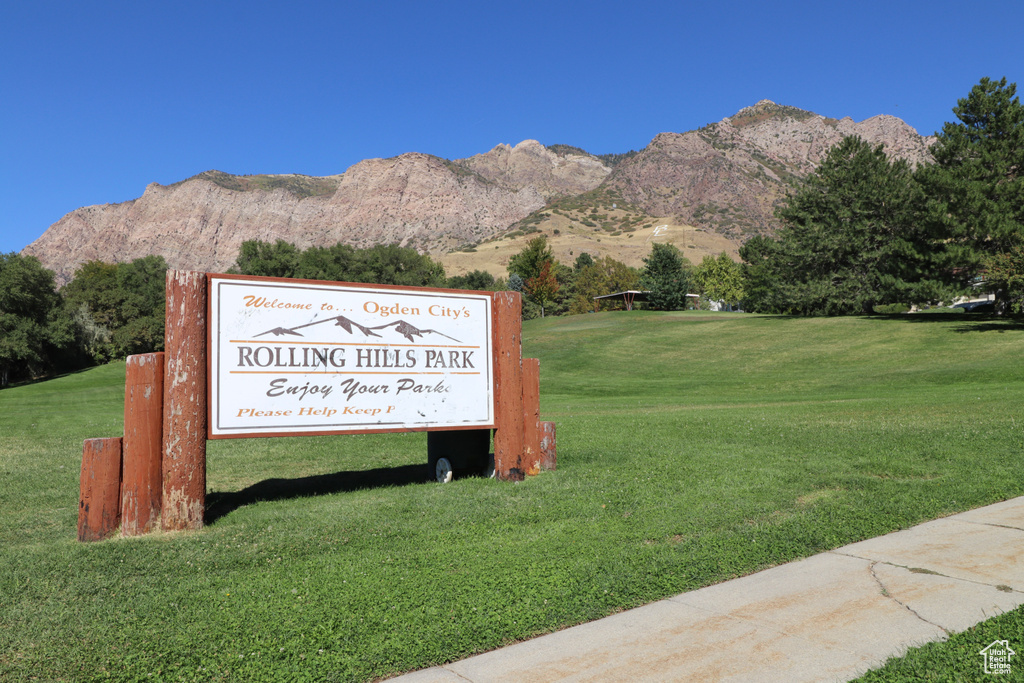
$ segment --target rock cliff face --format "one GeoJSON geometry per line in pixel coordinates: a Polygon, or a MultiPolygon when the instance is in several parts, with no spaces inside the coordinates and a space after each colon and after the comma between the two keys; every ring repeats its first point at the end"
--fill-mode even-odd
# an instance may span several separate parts
{"type": "Polygon", "coordinates": [[[684,134],[660,133],[644,150],[617,166],[605,183],[651,215],[676,217],[677,221],[713,230],[737,240],[754,233],[769,233],[777,227],[773,211],[797,183],[816,168],[830,148],[849,135],[857,135],[872,144],[883,144],[890,157],[907,159],[913,165],[929,162],[928,149],[935,139],[923,137],[898,118],[880,115],[855,124],[850,118],[836,120],[764,100],[720,122],[684,134]]]}
{"type": "Polygon", "coordinates": [[[217,172],[208,172],[170,186],[151,184],[140,198],[122,204],[85,207],[67,214],[24,250],[55,271],[60,281],[67,281],[78,265],[89,260],[126,261],[150,254],[163,255],[171,267],[221,272],[233,265],[241,243],[252,238],[266,241],[285,240],[303,248],[344,242],[357,247],[396,243],[426,252],[442,252],[491,236],[545,204],[543,194],[528,185],[519,189],[500,186],[456,164],[423,154],[406,154],[395,158],[367,160],[357,163],[340,176],[312,179],[301,176],[263,176],[240,178],[217,172]],[[303,186],[315,183],[320,194],[312,194],[303,186]]]}
{"type": "Polygon", "coordinates": [[[586,192],[595,188],[607,177],[611,169],[593,156],[585,154],[567,153],[560,155],[546,148],[535,140],[526,140],[513,147],[502,144],[486,153],[461,160],[461,164],[483,177],[505,188],[516,191],[526,188],[533,188],[547,200],[586,192]]]}
{"type": "Polygon", "coordinates": [[[395,243],[438,255],[495,236],[555,201],[588,193],[601,187],[614,192],[650,216],[665,217],[720,233],[738,243],[750,234],[774,230],[773,211],[789,190],[816,167],[829,149],[846,135],[856,134],[915,164],[927,162],[929,141],[894,116],[878,116],[859,123],[827,118],[766,100],[695,132],[659,134],[645,149],[612,168],[594,156],[567,146],[548,148],[530,139],[515,146],[499,145],[488,152],[455,162],[417,153],[359,162],[342,174],[319,178],[297,175],[233,176],[213,170],[169,186],[150,184],[140,198],[120,204],[84,207],[66,215],[25,249],[66,282],[79,264],[90,260],[125,261],[151,254],[162,255],[172,267],[218,272],[231,267],[244,240],[285,240],[303,248],[344,242],[359,247],[395,243]]]}

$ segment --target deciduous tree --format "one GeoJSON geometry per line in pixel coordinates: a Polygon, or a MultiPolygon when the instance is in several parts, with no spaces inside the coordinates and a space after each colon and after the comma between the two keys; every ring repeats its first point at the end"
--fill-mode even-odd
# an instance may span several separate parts
{"type": "Polygon", "coordinates": [[[695,269],[693,275],[694,284],[704,296],[711,300],[719,301],[728,306],[732,306],[739,303],[744,297],[743,273],[741,265],[730,258],[726,253],[722,252],[717,258],[706,254],[700,263],[695,269]]]}
{"type": "Polygon", "coordinates": [[[488,272],[480,270],[475,270],[465,275],[448,277],[447,287],[455,289],[478,290],[484,291],[493,290],[496,286],[496,281],[494,276],[488,272]]]}
{"type": "Polygon", "coordinates": [[[361,255],[362,268],[354,282],[359,282],[413,286],[443,287],[446,282],[443,266],[435,262],[427,255],[421,255],[414,248],[391,245],[378,245],[363,251],[361,255]]]}
{"type": "Polygon", "coordinates": [[[12,378],[20,374],[32,374],[40,371],[49,363],[49,354],[52,349],[70,341],[70,332],[60,319],[61,299],[55,289],[53,272],[45,269],[35,257],[12,253],[0,255],[0,388],[7,386],[12,378]]]}
{"type": "Polygon", "coordinates": [[[540,306],[542,319],[544,315],[545,307],[554,300],[559,290],[560,286],[554,273],[552,261],[548,260],[543,263],[537,276],[528,279],[525,284],[524,291],[540,306]]]}
{"type": "Polygon", "coordinates": [[[356,249],[349,245],[339,243],[328,247],[311,247],[302,252],[298,257],[294,276],[298,278],[329,281],[352,281],[355,272],[359,271],[360,256],[356,249]]]}
{"type": "Polygon", "coordinates": [[[129,355],[156,351],[163,347],[165,313],[165,276],[167,265],[163,257],[151,255],[120,264],[93,261],[83,264],[76,272],[73,280],[64,287],[63,294],[68,307],[78,322],[78,336],[83,349],[94,362],[104,362],[129,355]]]}
{"type": "Polygon", "coordinates": [[[547,243],[546,235],[541,235],[530,240],[525,248],[511,257],[507,268],[510,275],[517,274],[522,278],[524,282],[539,275],[545,262],[555,262],[553,251],[547,243]]]}
{"type": "Polygon", "coordinates": [[[412,286],[444,287],[446,282],[443,266],[412,248],[395,245],[377,245],[368,249],[357,249],[340,243],[329,247],[312,247],[304,251],[280,239],[273,244],[256,240],[243,242],[236,263],[230,271],[250,275],[412,286]]]}
{"type": "Polygon", "coordinates": [[[596,297],[622,291],[633,290],[639,287],[640,272],[609,256],[604,256],[588,265],[583,266],[573,277],[573,290],[568,313],[576,314],[614,308],[621,306],[621,301],[607,300],[595,300],[596,297]]]}
{"type": "Polygon", "coordinates": [[[281,239],[272,244],[258,240],[249,240],[242,243],[235,265],[231,271],[249,275],[275,277],[296,277],[296,272],[298,268],[300,251],[293,245],[281,239]]]}

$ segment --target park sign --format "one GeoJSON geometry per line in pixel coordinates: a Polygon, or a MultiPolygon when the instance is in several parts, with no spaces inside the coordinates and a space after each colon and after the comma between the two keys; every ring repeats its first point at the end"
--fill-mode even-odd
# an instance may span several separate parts
{"type": "Polygon", "coordinates": [[[488,428],[495,426],[492,350],[492,297],[487,293],[210,274],[208,278],[209,438],[488,428]]]}
{"type": "Polygon", "coordinates": [[[555,466],[555,423],[539,421],[539,360],[521,358],[521,294],[512,291],[482,292],[264,278],[169,269],[166,276],[165,351],[129,356],[125,368],[124,436],[87,439],[83,445],[77,537],[83,542],[104,539],[120,526],[122,535],[201,529],[205,521],[207,443],[210,438],[427,431],[427,467],[438,481],[450,481],[454,474],[492,471],[497,480],[516,481],[555,466]],[[493,429],[493,459],[488,456],[493,429]]]}

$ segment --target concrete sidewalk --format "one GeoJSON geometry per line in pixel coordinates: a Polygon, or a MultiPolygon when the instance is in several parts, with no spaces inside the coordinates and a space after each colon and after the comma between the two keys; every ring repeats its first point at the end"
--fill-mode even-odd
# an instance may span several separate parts
{"type": "Polygon", "coordinates": [[[917,645],[945,639],[947,635],[1024,604],[1024,497],[924,524],[675,597],[447,665],[408,674],[391,680],[407,683],[461,683],[585,681],[848,681],[917,645]]]}

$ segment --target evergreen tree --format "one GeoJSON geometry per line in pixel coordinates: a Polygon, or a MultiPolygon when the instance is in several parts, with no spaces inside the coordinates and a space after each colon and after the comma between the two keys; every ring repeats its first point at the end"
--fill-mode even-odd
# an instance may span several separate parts
{"type": "Polygon", "coordinates": [[[931,224],[937,236],[953,247],[961,247],[957,253],[963,274],[970,277],[988,269],[1002,305],[1012,301],[1019,311],[1024,294],[1020,286],[1024,273],[1006,270],[1020,261],[1013,257],[1024,245],[1024,110],[1016,94],[1016,84],[983,78],[953,110],[959,122],[945,123],[932,150],[936,163],[921,170],[920,176],[928,192],[931,224]]]}
{"type": "Polygon", "coordinates": [[[783,278],[789,277],[781,246],[778,241],[763,235],[755,235],[740,247],[740,252],[744,286],[745,309],[753,311],[772,313],[784,313],[789,312],[788,302],[784,300],[780,287],[783,278]]]}
{"type": "Polygon", "coordinates": [[[685,310],[687,302],[686,296],[689,286],[689,274],[684,266],[686,260],[677,247],[671,244],[652,243],[652,252],[643,259],[645,266],[639,285],[649,292],[647,296],[650,307],[657,310],[685,310]]]}
{"type": "Polygon", "coordinates": [[[875,305],[936,299],[943,290],[942,246],[932,240],[917,219],[924,195],[906,161],[890,162],[882,150],[855,136],[846,138],[830,150],[822,164],[778,213],[784,224],[774,245],[762,239],[740,251],[751,266],[747,271],[755,301],[765,290],[774,289],[773,301],[781,311],[803,314],[872,314],[875,305]]]}
{"type": "Polygon", "coordinates": [[[594,258],[588,252],[582,252],[577,257],[574,263],[573,270],[578,272],[587,266],[594,265],[594,258]]]}

